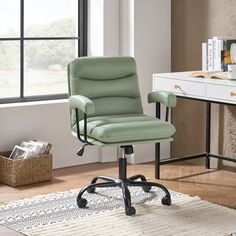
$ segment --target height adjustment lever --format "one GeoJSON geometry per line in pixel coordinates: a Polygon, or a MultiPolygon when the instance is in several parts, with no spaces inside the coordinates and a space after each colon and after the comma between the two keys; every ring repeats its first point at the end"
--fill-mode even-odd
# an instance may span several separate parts
{"type": "Polygon", "coordinates": [[[78,156],[82,156],[84,152],[85,148],[85,146],[90,145],[88,144],[84,144],[79,150],[77,153],[78,156]]]}

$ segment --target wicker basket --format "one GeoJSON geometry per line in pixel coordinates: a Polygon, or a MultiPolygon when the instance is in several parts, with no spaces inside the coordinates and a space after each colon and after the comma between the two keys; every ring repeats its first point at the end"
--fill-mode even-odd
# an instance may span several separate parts
{"type": "Polygon", "coordinates": [[[0,182],[11,186],[20,186],[50,180],[52,179],[52,155],[50,154],[45,155],[26,159],[19,159],[14,160],[7,158],[10,154],[10,152],[3,152],[5,153],[0,153],[0,182]]]}

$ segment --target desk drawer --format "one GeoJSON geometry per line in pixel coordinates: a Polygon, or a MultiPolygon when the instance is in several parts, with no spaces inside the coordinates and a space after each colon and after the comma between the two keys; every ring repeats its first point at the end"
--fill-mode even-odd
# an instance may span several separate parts
{"type": "Polygon", "coordinates": [[[221,85],[207,84],[207,97],[219,100],[223,100],[221,101],[224,102],[224,100],[235,102],[236,102],[236,87],[224,86],[221,85]]]}
{"type": "Polygon", "coordinates": [[[205,84],[204,82],[202,83],[190,81],[178,80],[165,78],[155,77],[154,80],[154,90],[165,90],[170,91],[178,95],[187,95],[201,97],[205,96],[205,84]]]}

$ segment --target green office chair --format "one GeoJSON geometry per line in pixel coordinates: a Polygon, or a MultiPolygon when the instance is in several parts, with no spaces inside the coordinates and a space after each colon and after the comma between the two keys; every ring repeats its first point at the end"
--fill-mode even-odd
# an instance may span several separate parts
{"type": "MultiPolygon", "coordinates": [[[[171,136],[175,133],[175,127],[171,124],[165,121],[144,115],[139,90],[137,73],[135,60],[131,57],[82,57],[72,61],[68,66],[69,101],[70,109],[72,134],[78,138],[85,145],[76,153],[81,157],[83,154],[85,146],[89,145],[93,145],[101,147],[112,146],[118,146],[122,148],[124,155],[119,160],[119,178],[117,179],[111,177],[101,176],[97,176],[92,179],[91,184],[80,191],[77,197],[77,203],[79,208],[84,208],[87,204],[87,200],[81,196],[85,192],[94,193],[96,188],[105,187],[121,187],[123,195],[126,215],[134,215],[136,212],[135,208],[131,206],[131,198],[128,186],[133,186],[142,187],[143,191],[149,192],[152,186],[160,188],[166,193],[162,200],[162,205],[171,205],[171,197],[169,192],[165,187],[160,184],[152,182],[147,182],[143,175],[137,175],[127,178],[126,170],[127,167],[125,155],[133,153],[133,144],[150,143],[157,143],[172,140],[171,136]],[[104,181],[96,183],[99,179],[104,181]]],[[[169,92],[159,91],[148,94],[148,102],[162,103],[169,107],[173,107],[177,104],[175,95],[169,92]]]]}

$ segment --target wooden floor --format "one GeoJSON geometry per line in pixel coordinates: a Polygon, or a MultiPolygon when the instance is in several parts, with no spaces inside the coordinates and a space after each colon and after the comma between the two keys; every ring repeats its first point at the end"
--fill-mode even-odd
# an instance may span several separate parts
{"type": "MultiPolygon", "coordinates": [[[[150,163],[135,165],[128,165],[128,177],[139,173],[145,175],[150,180],[164,184],[167,188],[175,191],[188,194],[192,196],[198,196],[207,201],[236,209],[236,172],[231,172],[223,170],[207,170],[202,166],[198,165],[198,166],[185,162],[176,164],[161,166],[161,180],[156,180],[154,177],[154,163],[150,163]]],[[[88,184],[93,176],[100,175],[104,175],[116,177],[118,172],[117,163],[108,163],[104,164],[97,163],[93,164],[89,164],[73,167],[54,170],[54,176],[52,181],[20,187],[15,187],[15,188],[0,184],[0,203],[2,203],[34,196],[78,188],[88,184]]],[[[0,236],[7,235],[21,235],[5,228],[0,226],[0,236]]]]}
{"type": "MultiPolygon", "coordinates": [[[[135,165],[128,165],[128,176],[134,175],[139,173],[144,175],[152,181],[159,182],[163,184],[169,189],[188,194],[192,196],[198,196],[205,200],[232,208],[236,209],[236,172],[231,172],[223,170],[207,170],[202,166],[198,166],[185,162],[179,162],[178,164],[166,165],[161,166],[161,180],[156,180],[154,177],[154,163],[150,163],[135,165]]],[[[93,176],[98,175],[106,175],[116,177],[117,175],[117,163],[108,163],[104,164],[97,163],[93,164],[88,164],[79,166],[60,169],[55,170],[53,180],[50,182],[45,182],[37,184],[33,184],[28,186],[16,187],[15,188],[0,184],[0,203],[2,203],[42,194],[46,194],[55,192],[68,190],[81,187],[88,184],[93,176]]]]}

